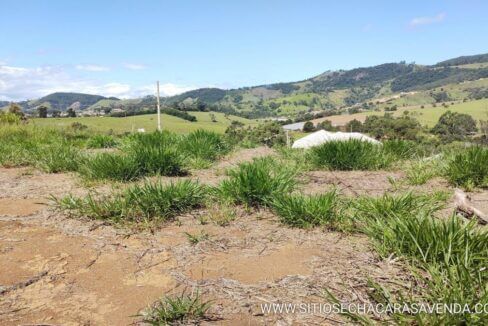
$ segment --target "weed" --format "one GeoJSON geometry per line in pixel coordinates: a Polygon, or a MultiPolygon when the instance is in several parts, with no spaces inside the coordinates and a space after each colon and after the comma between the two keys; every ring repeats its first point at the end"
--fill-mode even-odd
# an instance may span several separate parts
{"type": "MultiPolygon", "coordinates": [[[[204,221],[210,221],[215,224],[219,226],[227,226],[236,219],[236,213],[234,209],[230,205],[222,203],[217,204],[213,204],[208,205],[207,213],[204,217],[204,221]]],[[[201,223],[204,224],[206,223],[201,223]]]]}
{"type": "Polygon", "coordinates": [[[207,301],[202,301],[201,297],[198,292],[194,294],[189,295],[183,294],[174,297],[166,296],[158,301],[139,316],[142,317],[142,321],[150,325],[160,326],[167,325],[172,325],[184,323],[196,323],[204,319],[211,306],[211,302],[207,301]]]}
{"type": "Polygon", "coordinates": [[[189,241],[192,245],[195,245],[210,238],[210,235],[204,231],[203,230],[199,233],[193,234],[186,232],[185,233],[189,241]]]}

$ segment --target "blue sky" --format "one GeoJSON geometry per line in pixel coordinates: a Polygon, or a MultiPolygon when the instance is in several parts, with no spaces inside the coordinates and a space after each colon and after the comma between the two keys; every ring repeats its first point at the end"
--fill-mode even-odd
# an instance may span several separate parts
{"type": "Polygon", "coordinates": [[[54,91],[76,91],[123,97],[139,96],[152,93],[154,81],[160,79],[163,94],[170,95],[193,88],[209,86],[231,88],[275,82],[293,81],[311,77],[327,70],[344,69],[404,60],[424,64],[431,64],[450,57],[488,52],[488,1],[478,1],[291,1],[204,1],[91,1],[24,1],[0,0],[0,100],[15,100],[40,97],[54,91]]]}

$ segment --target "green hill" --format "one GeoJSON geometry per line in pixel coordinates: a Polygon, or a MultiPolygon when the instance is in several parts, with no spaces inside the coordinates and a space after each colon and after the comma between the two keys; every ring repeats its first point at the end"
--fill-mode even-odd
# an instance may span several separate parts
{"type": "MultiPolygon", "coordinates": [[[[213,111],[252,119],[277,116],[283,116],[293,119],[307,118],[308,115],[329,110],[344,112],[351,110],[381,110],[388,106],[400,106],[425,105],[450,101],[468,101],[477,99],[488,98],[488,87],[485,81],[488,77],[488,53],[469,56],[463,56],[439,62],[433,65],[423,65],[403,62],[382,64],[370,67],[364,67],[348,70],[328,71],[311,78],[295,82],[287,82],[228,90],[216,88],[201,88],[161,99],[163,107],[170,107],[175,110],[196,112],[213,111]]],[[[42,103],[52,109],[63,110],[74,105],[80,110],[100,111],[105,108],[117,109],[130,113],[156,108],[156,99],[153,95],[137,99],[123,100],[94,95],[75,93],[54,93],[34,101],[22,102],[23,109],[32,110],[42,103]]]]}

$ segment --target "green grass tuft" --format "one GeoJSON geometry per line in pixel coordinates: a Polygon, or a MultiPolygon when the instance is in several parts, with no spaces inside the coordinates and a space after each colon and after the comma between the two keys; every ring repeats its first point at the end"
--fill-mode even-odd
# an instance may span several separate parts
{"type": "Polygon", "coordinates": [[[294,188],[296,184],[295,179],[295,172],[280,164],[275,160],[269,157],[256,159],[253,161],[240,164],[238,168],[229,171],[229,179],[222,181],[219,188],[220,195],[236,203],[251,206],[267,206],[272,202],[275,197],[291,192],[294,188]]]}
{"type": "Polygon", "coordinates": [[[198,292],[196,294],[190,295],[181,294],[181,295],[173,297],[169,296],[164,297],[158,301],[139,316],[142,317],[142,322],[146,324],[158,326],[169,325],[195,324],[204,319],[208,311],[211,307],[211,302],[207,301],[202,301],[201,297],[198,292]]]}
{"type": "Polygon", "coordinates": [[[326,226],[332,229],[339,228],[342,217],[340,211],[338,193],[334,190],[323,194],[313,196],[293,195],[288,195],[278,196],[273,200],[272,207],[273,211],[278,215],[282,223],[295,227],[308,228],[318,226],[326,226]]]}
{"type": "Polygon", "coordinates": [[[325,143],[319,146],[313,147],[310,151],[310,158],[312,163],[315,167],[336,170],[374,170],[388,167],[394,160],[394,156],[383,151],[381,146],[358,140],[349,140],[347,141],[335,141],[325,143]]]}
{"type": "Polygon", "coordinates": [[[113,136],[102,134],[98,134],[88,139],[87,144],[87,148],[95,149],[104,148],[110,148],[115,147],[117,143],[113,136]]]}
{"type": "Polygon", "coordinates": [[[207,188],[195,182],[188,180],[165,184],[158,182],[150,182],[148,181],[141,185],[134,185],[121,192],[115,193],[109,196],[98,197],[91,194],[83,198],[77,198],[70,195],[56,201],[57,207],[75,216],[106,220],[116,223],[123,222],[164,222],[172,219],[178,215],[199,207],[203,206],[205,202],[207,194],[207,188]]]}
{"type": "Polygon", "coordinates": [[[448,163],[446,171],[446,176],[452,185],[464,187],[469,190],[475,187],[480,187],[484,188],[488,187],[488,148],[484,148],[480,146],[473,146],[455,155],[448,163]]]}

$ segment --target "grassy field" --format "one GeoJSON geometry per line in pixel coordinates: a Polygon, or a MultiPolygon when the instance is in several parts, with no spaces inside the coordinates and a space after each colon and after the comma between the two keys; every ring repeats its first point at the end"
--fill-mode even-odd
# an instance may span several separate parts
{"type": "MultiPolygon", "coordinates": [[[[457,103],[451,105],[446,109],[439,104],[436,108],[431,105],[425,105],[424,110],[419,106],[401,107],[396,111],[392,112],[394,116],[399,116],[403,114],[403,112],[408,111],[413,116],[420,121],[421,124],[432,128],[437,122],[441,115],[448,110],[455,112],[470,114],[475,120],[488,120],[488,99],[483,99],[474,101],[457,103]]],[[[380,111],[369,111],[360,113],[348,115],[340,115],[327,117],[313,120],[315,124],[324,120],[330,120],[335,125],[343,125],[354,119],[364,122],[367,116],[374,115],[382,115],[386,112],[380,111]]]]}
{"type": "MultiPolygon", "coordinates": [[[[66,127],[75,122],[81,123],[96,131],[105,132],[111,130],[116,133],[130,132],[139,128],[143,128],[147,131],[151,131],[156,130],[157,124],[157,117],[154,113],[150,115],[144,115],[120,118],[112,117],[89,117],[63,118],[33,119],[33,124],[40,126],[62,127],[66,127]]],[[[222,113],[214,113],[217,122],[212,122],[210,112],[191,112],[189,113],[197,117],[197,122],[191,122],[172,116],[163,114],[161,118],[163,130],[167,130],[178,133],[187,133],[199,129],[203,129],[223,133],[233,120],[239,121],[247,125],[253,125],[259,123],[256,121],[234,116],[226,116],[222,113]]]]}

